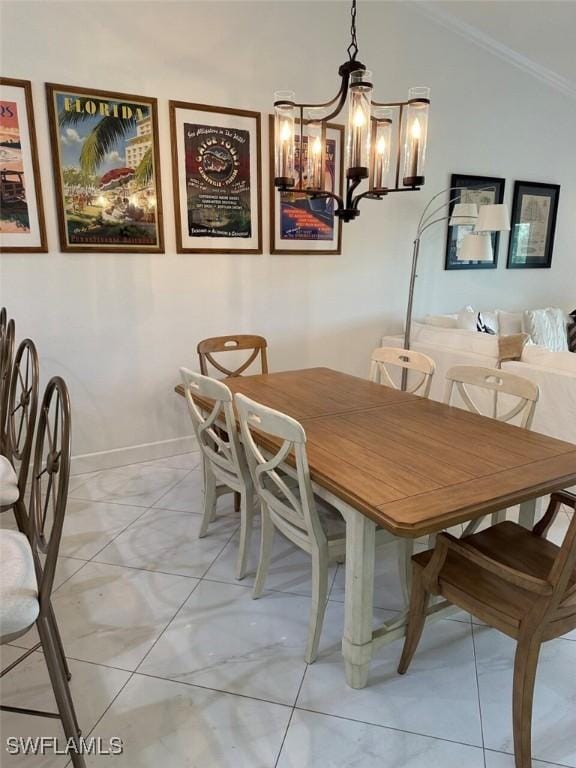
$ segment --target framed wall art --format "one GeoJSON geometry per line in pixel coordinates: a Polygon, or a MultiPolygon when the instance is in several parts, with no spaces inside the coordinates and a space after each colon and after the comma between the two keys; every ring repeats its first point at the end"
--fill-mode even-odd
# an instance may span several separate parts
{"type": "MultiPolygon", "coordinates": [[[[341,221],[334,214],[335,201],[330,198],[313,200],[302,193],[294,192],[279,192],[274,186],[273,172],[274,166],[274,116],[269,116],[270,170],[270,250],[272,254],[340,254],[342,245],[342,230],[341,221]]],[[[328,124],[326,132],[325,173],[325,187],[327,191],[342,195],[343,185],[343,154],[344,126],[328,124]]],[[[302,158],[306,168],[307,144],[307,137],[303,137],[303,152],[300,152],[299,142],[300,136],[296,131],[295,142],[295,171],[299,173],[302,158]]]]}
{"type": "Polygon", "coordinates": [[[534,182],[515,181],[511,220],[511,231],[509,244],[507,268],[550,268],[551,266],[560,189],[560,185],[534,182]]]}
{"type": "MultiPolygon", "coordinates": [[[[501,178],[461,174],[451,174],[450,187],[458,188],[450,193],[450,215],[456,203],[468,203],[480,206],[486,204],[502,204],[504,197],[505,179],[501,178]]],[[[459,251],[464,237],[473,231],[474,225],[465,224],[461,225],[448,226],[446,247],[445,270],[492,269],[497,268],[500,232],[491,233],[493,257],[492,261],[463,261],[459,259],[459,251]]]]}
{"type": "Polygon", "coordinates": [[[156,99],[86,88],[46,84],[61,248],[65,252],[164,253],[156,99]]]}
{"type": "Polygon", "coordinates": [[[46,234],[36,139],[31,86],[30,81],[0,77],[0,252],[47,252],[46,234]]]}
{"type": "Polygon", "coordinates": [[[262,253],[261,178],[261,117],[257,112],[176,101],[170,101],[170,115],[177,252],[182,253],[262,253]]]}

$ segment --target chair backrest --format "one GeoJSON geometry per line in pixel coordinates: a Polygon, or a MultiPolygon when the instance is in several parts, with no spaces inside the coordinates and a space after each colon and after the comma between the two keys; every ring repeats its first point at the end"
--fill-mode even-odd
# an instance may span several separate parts
{"type": "Polygon", "coordinates": [[[413,382],[408,384],[406,388],[407,392],[425,397],[429,397],[432,380],[435,370],[435,363],[431,358],[424,354],[416,351],[390,347],[383,347],[375,349],[371,357],[370,380],[397,389],[399,388],[392,378],[390,372],[390,368],[397,368],[403,371],[413,371],[413,382]]]}
{"type": "Polygon", "coordinates": [[[4,454],[7,450],[7,436],[6,432],[7,424],[9,394],[14,352],[15,334],[15,324],[12,318],[5,325],[0,338],[0,451],[4,454]]]}
{"type": "Polygon", "coordinates": [[[184,387],[186,400],[197,440],[205,460],[210,462],[215,475],[224,482],[236,479],[247,479],[249,476],[240,442],[234,413],[232,393],[224,383],[202,374],[181,367],[180,372],[184,387]],[[195,396],[210,400],[213,404],[209,412],[201,409],[195,400],[195,396]]]}
{"type": "Polygon", "coordinates": [[[261,373],[268,374],[267,349],[267,342],[265,338],[257,335],[231,335],[204,339],[198,343],[197,350],[199,356],[200,370],[202,374],[208,375],[208,364],[212,365],[216,370],[228,377],[240,376],[245,371],[255,362],[260,355],[261,373]],[[250,354],[240,366],[230,369],[224,366],[221,361],[214,359],[214,353],[234,352],[244,350],[250,350],[250,354]]]}
{"type": "Polygon", "coordinates": [[[455,390],[468,410],[479,415],[489,416],[503,422],[509,422],[519,416],[520,426],[527,429],[531,429],[537,402],[539,398],[539,387],[528,379],[509,372],[487,367],[473,366],[454,366],[447,371],[446,376],[447,383],[445,403],[450,405],[455,390]],[[471,392],[475,389],[493,393],[490,413],[486,413],[479,405],[471,392]],[[500,405],[505,398],[505,409],[500,413],[500,405]],[[510,407],[510,398],[516,398],[517,402],[510,407]]]}
{"type": "Polygon", "coordinates": [[[71,446],[71,410],[68,390],[63,378],[53,377],[46,387],[39,410],[38,424],[35,441],[30,500],[30,529],[29,534],[38,574],[40,613],[48,609],[54,578],[63,527],[67,501],[70,470],[71,446]],[[42,564],[40,554],[45,556],[42,564]]]}
{"type": "Polygon", "coordinates": [[[16,353],[12,370],[8,402],[6,432],[6,454],[18,472],[18,482],[20,490],[20,498],[24,497],[32,450],[38,405],[39,375],[39,362],[36,348],[31,339],[25,339],[20,344],[16,353]]]}
{"type": "Polygon", "coordinates": [[[261,501],[265,503],[276,525],[291,537],[309,537],[318,545],[326,545],[326,535],[320,521],[315,503],[309,469],[306,448],[306,434],[301,424],[287,415],[263,405],[241,394],[235,394],[235,401],[241,428],[242,439],[256,491],[261,501]],[[297,489],[290,487],[286,474],[281,474],[281,467],[292,456],[297,480],[297,489]],[[264,451],[258,444],[258,433],[271,437],[270,450],[264,451]]]}

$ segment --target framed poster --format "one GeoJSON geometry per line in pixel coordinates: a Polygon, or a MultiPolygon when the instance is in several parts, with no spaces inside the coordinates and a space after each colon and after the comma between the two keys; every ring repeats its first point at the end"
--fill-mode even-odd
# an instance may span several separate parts
{"type": "MultiPolygon", "coordinates": [[[[341,254],[342,230],[341,221],[334,214],[335,201],[331,198],[312,200],[303,193],[293,192],[279,192],[274,186],[274,117],[269,115],[270,168],[270,253],[275,254],[341,254]]],[[[326,131],[325,171],[326,189],[342,196],[343,184],[343,152],[344,126],[328,124],[326,131]]],[[[295,140],[295,169],[299,174],[301,157],[306,157],[307,148],[305,136],[303,153],[300,152],[298,131],[295,140]]]]}
{"type": "Polygon", "coordinates": [[[170,100],[170,115],[177,253],[262,253],[261,180],[261,124],[260,113],[170,100]]]}
{"type": "MultiPolygon", "coordinates": [[[[460,174],[451,174],[450,186],[458,189],[450,191],[450,216],[456,203],[468,203],[480,206],[486,204],[502,204],[504,199],[505,179],[496,177],[490,177],[460,174]],[[479,189],[483,187],[493,187],[490,189],[479,189]]],[[[447,238],[445,264],[445,270],[490,269],[497,268],[500,233],[496,232],[491,234],[493,261],[462,261],[458,259],[459,252],[463,238],[474,230],[474,225],[449,225],[447,231],[447,238]]]]}
{"type": "Polygon", "coordinates": [[[534,182],[515,181],[511,220],[511,231],[507,264],[507,268],[550,268],[551,266],[560,189],[559,185],[534,182]]]}
{"type": "Polygon", "coordinates": [[[0,252],[47,252],[46,234],[34,120],[31,86],[30,81],[0,77],[0,252]]]}
{"type": "Polygon", "coordinates": [[[46,84],[61,248],[65,252],[164,253],[156,99],[86,88],[46,84]]]}

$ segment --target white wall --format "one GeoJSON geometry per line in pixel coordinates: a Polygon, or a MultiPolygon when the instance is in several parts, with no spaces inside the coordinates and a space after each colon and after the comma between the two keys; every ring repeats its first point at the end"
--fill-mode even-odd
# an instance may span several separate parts
{"type": "MultiPolygon", "coordinates": [[[[377,99],[404,98],[409,85],[429,84],[433,96],[426,191],[365,203],[360,219],[345,226],[343,256],[272,256],[267,253],[267,183],[263,198],[265,254],[261,255],[175,255],[168,115],[169,98],[270,111],[273,90],[293,86],[299,97],[323,100],[338,88],[336,72],[348,43],[348,3],[335,2],[137,2],[2,2],[0,50],[2,75],[32,79],[50,250],[49,255],[1,255],[0,299],[17,319],[19,336],[30,335],[38,342],[45,376],[62,371],[71,387],[75,418],[74,453],[82,454],[171,439],[190,432],[183,406],[172,393],[179,364],[195,365],[195,342],[206,336],[238,331],[263,333],[269,340],[271,370],[323,364],[364,376],[369,352],[383,332],[399,330],[405,306],[411,244],[418,214],[429,197],[448,184],[451,171],[506,176],[509,203],[515,178],[562,184],[553,269],[512,271],[505,269],[507,238],[502,238],[498,271],[447,272],[443,271],[444,227],[430,232],[423,249],[416,313],[455,310],[469,301],[483,307],[520,308],[529,305],[575,306],[576,102],[433,21],[413,3],[360,3],[359,15],[360,58],[374,71],[377,99]],[[43,82],[47,81],[158,96],[166,255],[59,254],[43,82]]],[[[267,120],[263,120],[263,178],[267,180],[267,120]]]]}

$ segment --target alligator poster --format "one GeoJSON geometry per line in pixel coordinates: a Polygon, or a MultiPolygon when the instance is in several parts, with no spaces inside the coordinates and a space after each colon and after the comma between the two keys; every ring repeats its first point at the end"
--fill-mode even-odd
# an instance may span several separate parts
{"type": "Polygon", "coordinates": [[[62,251],[163,252],[163,246],[156,100],[136,96],[47,84],[49,112],[62,251]]]}
{"type": "Polygon", "coordinates": [[[175,199],[179,250],[195,252],[209,251],[216,252],[244,251],[257,252],[260,247],[259,132],[259,114],[244,111],[171,102],[172,141],[176,149],[174,160],[175,199]]]}
{"type": "Polygon", "coordinates": [[[0,78],[0,251],[45,251],[46,249],[36,148],[30,82],[0,78]]]}

